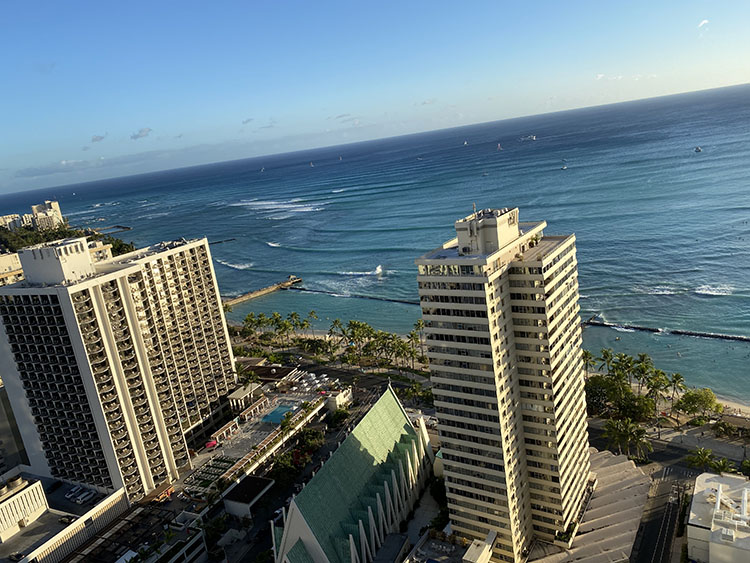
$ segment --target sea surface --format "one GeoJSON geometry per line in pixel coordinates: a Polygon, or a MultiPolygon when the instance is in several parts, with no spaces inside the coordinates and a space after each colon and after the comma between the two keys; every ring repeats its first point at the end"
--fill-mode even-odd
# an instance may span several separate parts
{"type": "Polygon", "coordinates": [[[133,229],[119,236],[140,245],[179,238],[208,237],[222,294],[232,296],[298,275],[312,292],[282,291],[235,307],[228,317],[238,322],[249,312],[318,312],[317,329],[324,330],[333,318],[366,320],[379,329],[406,333],[418,318],[415,258],[454,236],[453,222],[477,207],[520,207],[522,220],[547,220],[547,234],[577,234],[582,316],[665,329],[662,333],[629,332],[620,328],[587,327],[584,332],[584,346],[596,353],[604,346],[630,354],[649,353],[663,370],[682,373],[693,386],[710,386],[721,395],[750,404],[750,343],[671,335],[667,331],[674,328],[750,336],[750,85],[723,89],[502,121],[389,139],[0,196],[0,214],[19,212],[45,198],[57,198],[72,225],[100,227],[125,224],[133,229]]]}

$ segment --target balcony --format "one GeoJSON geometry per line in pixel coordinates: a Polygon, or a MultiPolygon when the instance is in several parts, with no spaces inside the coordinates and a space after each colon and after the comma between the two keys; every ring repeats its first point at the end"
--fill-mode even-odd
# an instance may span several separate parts
{"type": "Polygon", "coordinates": [[[114,386],[112,383],[112,375],[107,368],[100,373],[95,373],[95,379],[100,386],[102,386],[99,391],[102,393],[106,393],[114,390],[114,386]]]}
{"type": "Polygon", "coordinates": [[[138,469],[136,464],[132,463],[131,465],[122,470],[122,474],[126,482],[131,483],[132,479],[137,473],[138,469]]]}
{"type": "MultiPolygon", "coordinates": [[[[133,402],[133,406],[136,410],[137,415],[138,414],[144,411],[138,408],[145,406],[148,402],[147,398],[146,398],[142,389],[138,398],[134,398],[133,402]]],[[[147,408],[143,410],[148,410],[147,408]]]]}
{"type": "Polygon", "coordinates": [[[120,412],[105,412],[105,415],[107,420],[109,424],[113,424],[118,422],[122,420],[122,413],[120,412]]]}

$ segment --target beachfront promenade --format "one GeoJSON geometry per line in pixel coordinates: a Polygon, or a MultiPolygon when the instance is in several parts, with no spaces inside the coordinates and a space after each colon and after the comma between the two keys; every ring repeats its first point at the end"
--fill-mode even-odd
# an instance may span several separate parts
{"type": "MultiPolygon", "coordinates": [[[[659,430],[653,426],[646,426],[648,438],[654,442],[655,450],[657,444],[661,443],[667,446],[672,446],[672,450],[684,450],[685,455],[699,448],[711,449],[716,458],[726,458],[736,463],[737,469],[744,458],[750,455],[750,446],[746,446],[738,439],[716,438],[710,425],[705,425],[700,427],[686,427],[681,430],[666,428],[659,430]]],[[[603,430],[606,420],[598,418],[589,418],[588,423],[590,427],[599,431],[603,430]]]]}

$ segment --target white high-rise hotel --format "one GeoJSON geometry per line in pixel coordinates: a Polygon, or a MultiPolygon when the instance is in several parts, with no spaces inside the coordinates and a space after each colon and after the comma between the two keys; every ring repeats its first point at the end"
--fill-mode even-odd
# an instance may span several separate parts
{"type": "Polygon", "coordinates": [[[453,529],[464,536],[483,539],[490,530],[498,532],[492,560],[521,561],[535,538],[550,541],[573,531],[583,512],[589,477],[589,460],[574,236],[544,236],[545,221],[519,223],[517,209],[482,210],[454,223],[457,237],[417,259],[419,289],[444,461],[448,502],[453,529]]]}
{"type": "Polygon", "coordinates": [[[163,243],[93,264],[85,238],[48,243],[22,250],[19,254],[26,280],[0,289],[0,367],[33,472],[104,489],[125,488],[131,501],[178,477],[179,468],[190,465],[187,440],[222,410],[221,400],[234,386],[233,358],[208,246],[206,239],[163,243]]]}

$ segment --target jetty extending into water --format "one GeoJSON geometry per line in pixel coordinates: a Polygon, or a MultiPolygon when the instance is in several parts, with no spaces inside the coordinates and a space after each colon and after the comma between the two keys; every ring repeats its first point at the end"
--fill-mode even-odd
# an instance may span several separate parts
{"type": "Polygon", "coordinates": [[[605,327],[627,331],[634,331],[655,333],[687,336],[735,341],[750,342],[750,336],[736,335],[676,329],[668,329],[648,327],[640,325],[614,323],[602,320],[594,316],[582,323],[585,326],[598,326],[605,327]]]}
{"type": "Polygon", "coordinates": [[[280,289],[288,289],[297,284],[301,283],[303,279],[291,274],[287,280],[261,289],[249,292],[233,298],[226,298],[223,300],[223,304],[230,307],[243,302],[269,294],[280,289]]]}

